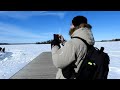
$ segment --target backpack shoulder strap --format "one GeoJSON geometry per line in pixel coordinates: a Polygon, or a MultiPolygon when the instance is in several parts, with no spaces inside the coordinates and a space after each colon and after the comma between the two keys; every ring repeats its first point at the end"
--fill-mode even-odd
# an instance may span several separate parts
{"type": "Polygon", "coordinates": [[[81,40],[85,43],[88,48],[88,49],[93,45],[89,45],[86,40],[82,39],[84,38],[76,37],[77,36],[73,37],[70,38],[77,38],[81,40]]]}

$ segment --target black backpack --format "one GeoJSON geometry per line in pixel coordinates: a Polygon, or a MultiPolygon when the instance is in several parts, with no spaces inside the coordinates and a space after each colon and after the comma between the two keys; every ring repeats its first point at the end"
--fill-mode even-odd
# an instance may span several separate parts
{"type": "Polygon", "coordinates": [[[99,49],[93,46],[91,46],[83,39],[79,37],[71,37],[73,38],[77,38],[83,41],[87,46],[87,53],[81,65],[79,71],[78,69],[78,73],[75,73],[74,67],[75,68],[76,68],[75,63],[75,61],[73,62],[69,65],[62,69],[62,73],[65,78],[70,79],[76,78],[77,79],[84,79],[82,80],[86,79],[88,80],[103,79],[107,79],[109,70],[109,65],[110,61],[109,57],[107,53],[103,52],[104,51],[104,47],[101,47],[101,49],[99,49]]]}

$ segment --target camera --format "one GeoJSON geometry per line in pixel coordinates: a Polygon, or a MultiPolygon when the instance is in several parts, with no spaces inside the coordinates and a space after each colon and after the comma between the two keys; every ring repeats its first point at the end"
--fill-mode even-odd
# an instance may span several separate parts
{"type": "Polygon", "coordinates": [[[54,40],[60,41],[59,36],[58,34],[54,34],[54,40]]]}
{"type": "Polygon", "coordinates": [[[53,34],[53,38],[54,38],[51,43],[51,49],[53,45],[55,45],[59,46],[59,49],[61,47],[60,44],[59,34],[53,34]]]}

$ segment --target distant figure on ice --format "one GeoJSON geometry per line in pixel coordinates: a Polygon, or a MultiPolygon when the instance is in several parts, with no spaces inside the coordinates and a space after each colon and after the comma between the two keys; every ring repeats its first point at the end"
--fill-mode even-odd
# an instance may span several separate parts
{"type": "Polygon", "coordinates": [[[1,46],[0,48],[0,52],[2,50],[1,46]]]}
{"type": "Polygon", "coordinates": [[[5,46],[2,50],[2,52],[6,53],[5,52],[5,46]]]}

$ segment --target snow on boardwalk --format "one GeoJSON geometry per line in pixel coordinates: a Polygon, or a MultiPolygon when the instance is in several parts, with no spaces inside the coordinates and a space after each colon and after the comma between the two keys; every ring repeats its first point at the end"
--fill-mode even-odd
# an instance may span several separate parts
{"type": "Polygon", "coordinates": [[[53,64],[52,61],[52,56],[51,52],[44,52],[42,53],[37,57],[33,60],[27,65],[18,72],[11,77],[10,79],[55,79],[56,74],[57,70],[53,64]]]}

